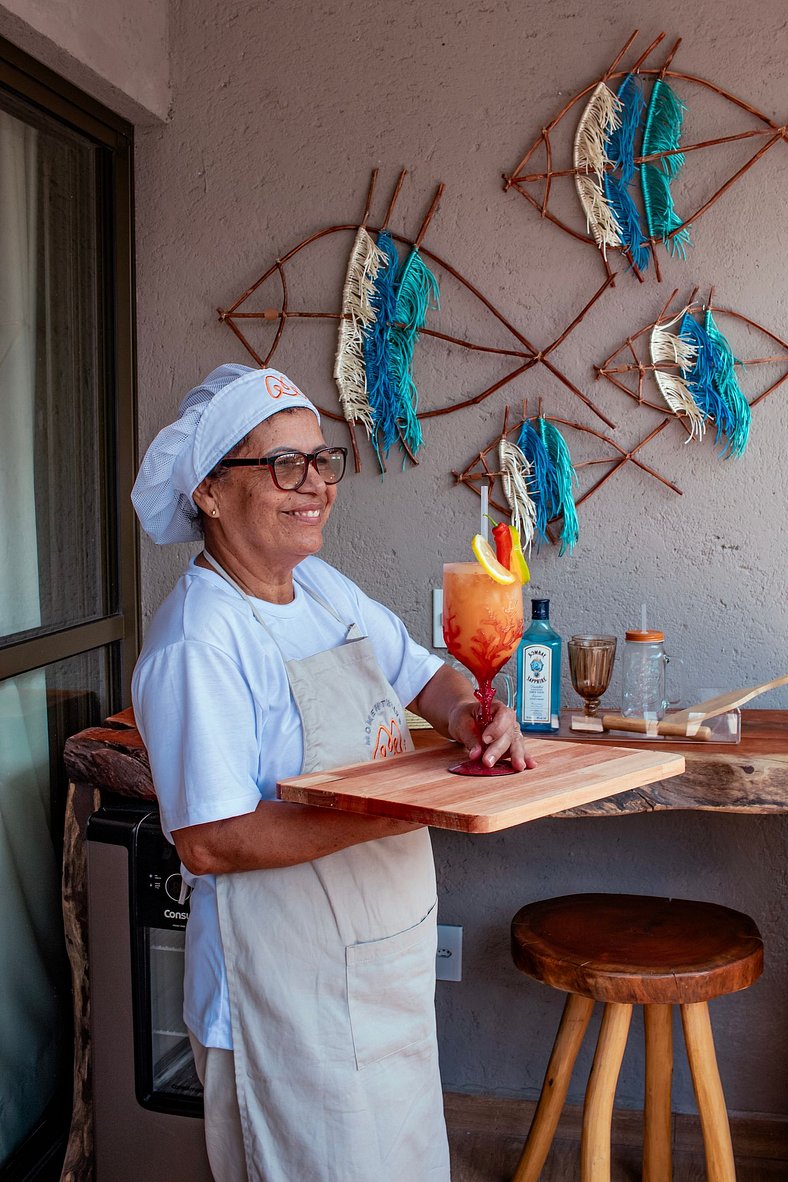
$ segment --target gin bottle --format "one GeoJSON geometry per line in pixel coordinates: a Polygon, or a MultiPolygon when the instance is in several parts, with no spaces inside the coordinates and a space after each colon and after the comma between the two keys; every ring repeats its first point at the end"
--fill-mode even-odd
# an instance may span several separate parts
{"type": "Polygon", "coordinates": [[[549,623],[549,599],[532,599],[532,620],[520,643],[517,656],[517,690],[516,709],[518,721],[522,731],[532,733],[555,732],[559,729],[562,639],[549,623]]]}

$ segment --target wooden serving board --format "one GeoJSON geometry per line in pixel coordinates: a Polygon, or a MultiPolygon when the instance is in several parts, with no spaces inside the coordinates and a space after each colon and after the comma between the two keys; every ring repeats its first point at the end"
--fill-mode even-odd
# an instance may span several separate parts
{"type": "Polygon", "coordinates": [[[528,750],[538,767],[514,775],[488,778],[456,776],[447,771],[447,766],[464,758],[462,749],[449,741],[378,763],[365,762],[328,771],[308,773],[279,782],[276,793],[282,800],[358,813],[380,815],[468,833],[486,833],[498,831],[681,774],[685,769],[684,756],[662,750],[646,751],[557,740],[540,740],[529,737],[528,750]]]}

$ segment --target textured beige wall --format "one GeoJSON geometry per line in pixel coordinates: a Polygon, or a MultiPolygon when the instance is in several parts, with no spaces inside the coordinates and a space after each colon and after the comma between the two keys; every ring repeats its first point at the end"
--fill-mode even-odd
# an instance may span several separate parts
{"type": "Polygon", "coordinates": [[[121,115],[136,123],[148,123],[166,118],[169,112],[170,96],[167,27],[169,5],[167,0],[62,0],[5,0],[0,6],[0,33],[31,55],[121,115]]]}
{"type": "MultiPolygon", "coordinates": [[[[733,0],[700,0],[695,4],[630,2],[554,3],[383,2],[231,4],[194,0],[175,5],[172,30],[173,117],[169,125],[143,130],[137,144],[140,447],[170,418],[183,392],[218,362],[247,357],[215,314],[301,238],[322,227],[359,218],[371,166],[381,167],[378,213],[402,165],[411,170],[394,219],[395,230],[413,234],[439,180],[448,188],[426,244],[471,278],[538,347],[554,340],[596,289],[603,273],[597,255],[541,220],[516,193],[503,194],[500,175],[575,91],[598,76],[636,25],[642,47],[661,29],[684,40],[674,67],[718,81],[780,122],[788,116],[784,65],[788,43],[783,0],[764,0],[756,18],[733,0]]],[[[506,1094],[533,1090],[547,1054],[560,999],[514,973],[507,952],[508,919],[526,899],[577,889],[629,889],[718,899],[752,912],[767,934],[769,968],[756,989],[718,1004],[723,1063],[732,1108],[784,1112],[786,923],[773,904],[785,884],[785,820],[674,815],[625,820],[545,822],[487,840],[436,835],[443,921],[465,924],[466,980],[439,990],[446,1085],[506,1094]]],[[[603,628],[620,634],[638,618],[643,599],[700,686],[748,684],[788,670],[784,453],[788,436],[788,385],[757,409],[750,449],[741,463],[716,460],[710,446],[682,447],[682,430],[672,425],[642,455],[685,490],[680,498],[629,465],[581,509],[581,542],[572,557],[543,550],[534,560],[534,590],[549,597],[561,633],[603,628]]],[[[401,613],[418,640],[429,640],[429,590],[439,583],[442,561],[464,556],[479,517],[475,499],[449,477],[496,434],[505,401],[543,398],[546,411],[594,425],[595,419],[551,376],[538,369],[475,408],[425,424],[426,449],[419,467],[378,477],[367,447],[363,473],[344,482],[324,555],[401,613]]],[[[788,144],[781,143],[698,224],[688,264],[662,259],[663,284],[623,277],[556,353],[555,362],[617,422],[615,437],[628,449],[659,421],[604,382],[595,383],[593,365],[657,313],[673,288],[716,285],[718,299],[787,337],[788,144]]],[[[442,405],[489,383],[492,364],[425,342],[418,347],[416,374],[424,407],[442,405]]],[[[332,405],[332,327],[291,322],[276,361],[326,405],[332,405]]],[[[305,255],[291,282],[291,307],[335,309],[349,240],[334,238],[305,255]]],[[[694,154],[678,190],[696,205],[746,157],[738,148],[694,154]]],[[[505,344],[487,317],[446,279],[439,325],[489,343],[505,344]]],[[[146,618],[166,593],[185,561],[187,549],[142,547],[146,618]]],[[[687,124],[699,138],[729,133],[743,125],[729,104],[695,94],[687,124]]],[[[621,1093],[629,1104],[639,1103],[638,1055],[626,1067],[621,1093]]],[[[679,1063],[677,1101],[690,1104],[687,1070],[679,1063]]],[[[344,430],[329,424],[328,438],[343,440],[344,430]]],[[[763,704],[788,705],[777,693],[763,704]]]]}

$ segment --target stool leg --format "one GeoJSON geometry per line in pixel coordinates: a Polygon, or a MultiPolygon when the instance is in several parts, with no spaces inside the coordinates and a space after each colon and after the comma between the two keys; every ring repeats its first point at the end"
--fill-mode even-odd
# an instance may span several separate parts
{"type": "Polygon", "coordinates": [[[672,1169],[671,1083],[673,1063],[672,1042],[672,1007],[668,1005],[647,1004],[643,1006],[645,1031],[645,1089],[643,1182],[672,1182],[672,1169]]]}
{"type": "Polygon", "coordinates": [[[708,1182],[735,1182],[735,1169],[729,1123],[717,1064],[707,1002],[681,1005],[681,1014],[687,1051],[703,1134],[708,1182]]]}
{"type": "Polygon", "coordinates": [[[611,1128],[616,1086],[625,1049],[632,1011],[631,1004],[609,1003],[605,1005],[599,1037],[587,1088],[584,1106],[581,1145],[581,1182],[611,1182],[611,1128]]]}
{"type": "Polygon", "coordinates": [[[570,993],[567,998],[531,1127],[512,1182],[534,1182],[539,1176],[550,1148],[566,1097],[574,1065],[594,1007],[593,1000],[570,993]]]}

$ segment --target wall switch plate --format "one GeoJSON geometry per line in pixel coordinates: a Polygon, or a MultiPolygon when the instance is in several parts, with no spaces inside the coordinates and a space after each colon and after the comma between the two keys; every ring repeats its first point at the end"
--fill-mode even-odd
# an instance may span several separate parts
{"type": "Polygon", "coordinates": [[[432,594],[432,642],[433,648],[438,648],[445,649],[446,647],[443,636],[442,614],[443,608],[443,593],[442,589],[433,589],[432,594]]]}
{"type": "Polygon", "coordinates": [[[460,981],[462,968],[462,927],[454,925],[442,925],[438,924],[437,930],[436,976],[438,980],[460,981]]]}

